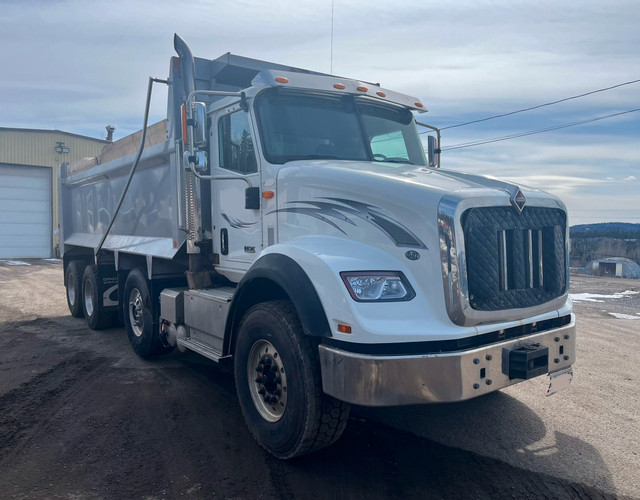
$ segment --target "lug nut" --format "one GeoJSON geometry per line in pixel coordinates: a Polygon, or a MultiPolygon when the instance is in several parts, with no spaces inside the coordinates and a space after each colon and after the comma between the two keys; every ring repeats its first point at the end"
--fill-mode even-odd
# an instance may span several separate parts
{"type": "Polygon", "coordinates": [[[473,386],[474,389],[479,389],[479,387],[480,387],[478,383],[474,383],[473,386]]]}
{"type": "Polygon", "coordinates": [[[491,361],[492,359],[492,355],[488,354],[485,357],[485,358],[487,361],[491,361]]]}
{"type": "Polygon", "coordinates": [[[473,363],[477,365],[478,363],[479,365],[480,361],[478,358],[474,358],[473,361],[473,363]]]}
{"type": "Polygon", "coordinates": [[[266,393],[266,391],[264,387],[261,387],[258,392],[261,395],[265,395],[266,393]]]}

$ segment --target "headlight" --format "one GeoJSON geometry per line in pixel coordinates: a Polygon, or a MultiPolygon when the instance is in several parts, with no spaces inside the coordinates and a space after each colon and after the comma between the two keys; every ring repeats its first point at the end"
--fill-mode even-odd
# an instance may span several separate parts
{"type": "Polygon", "coordinates": [[[355,271],[353,272],[341,272],[340,275],[352,298],[357,301],[362,302],[405,301],[411,300],[416,294],[404,276],[402,272],[376,271],[355,271]]]}

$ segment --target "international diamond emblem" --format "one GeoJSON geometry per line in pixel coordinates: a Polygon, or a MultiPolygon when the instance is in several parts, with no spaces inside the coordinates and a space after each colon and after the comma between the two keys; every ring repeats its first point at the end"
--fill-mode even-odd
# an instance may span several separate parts
{"type": "Polygon", "coordinates": [[[524,195],[519,188],[515,194],[511,196],[511,204],[512,204],[514,208],[516,208],[519,214],[522,213],[523,210],[526,203],[526,199],[524,195]]]}

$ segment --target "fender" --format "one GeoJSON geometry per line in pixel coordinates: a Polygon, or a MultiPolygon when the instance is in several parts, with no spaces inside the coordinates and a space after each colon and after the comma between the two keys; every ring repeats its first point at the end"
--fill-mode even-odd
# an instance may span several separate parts
{"type": "MultiPolygon", "coordinates": [[[[247,308],[245,291],[251,287],[251,283],[259,279],[266,279],[278,285],[292,302],[296,310],[305,334],[316,337],[328,337],[332,335],[324,309],[314,286],[306,273],[299,264],[286,255],[274,253],[264,255],[257,260],[239,283],[230,309],[225,338],[230,339],[247,308]]],[[[229,340],[226,344],[227,351],[230,347],[229,340]]]]}

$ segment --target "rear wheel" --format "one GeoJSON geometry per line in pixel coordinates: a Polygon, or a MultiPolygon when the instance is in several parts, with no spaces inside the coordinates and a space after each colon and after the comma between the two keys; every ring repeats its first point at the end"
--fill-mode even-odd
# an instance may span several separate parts
{"type": "Polygon", "coordinates": [[[65,275],[66,289],[66,295],[68,307],[72,316],[79,318],[83,316],[83,310],[81,298],[82,288],[82,278],[85,266],[85,262],[78,260],[74,260],[68,263],[65,275]]]}
{"type": "Polygon", "coordinates": [[[139,269],[134,269],[129,274],[125,283],[123,299],[123,316],[129,340],[133,349],[137,355],[143,358],[148,358],[171,351],[173,348],[164,344],[160,338],[159,319],[156,315],[153,302],[147,281],[139,269]]]}
{"type": "Polygon", "coordinates": [[[288,301],[273,301],[256,305],[246,313],[239,330],[234,359],[237,394],[246,423],[258,443],[273,455],[283,459],[293,458],[328,446],[337,440],[344,430],[348,419],[349,405],[322,393],[320,369],[316,345],[304,333],[292,303],[288,301]]]}
{"type": "Polygon", "coordinates": [[[94,330],[98,330],[110,327],[114,324],[116,313],[115,311],[105,311],[103,303],[103,299],[100,288],[100,279],[98,267],[94,265],[86,267],[83,274],[82,287],[82,305],[85,318],[89,327],[94,330]]]}

